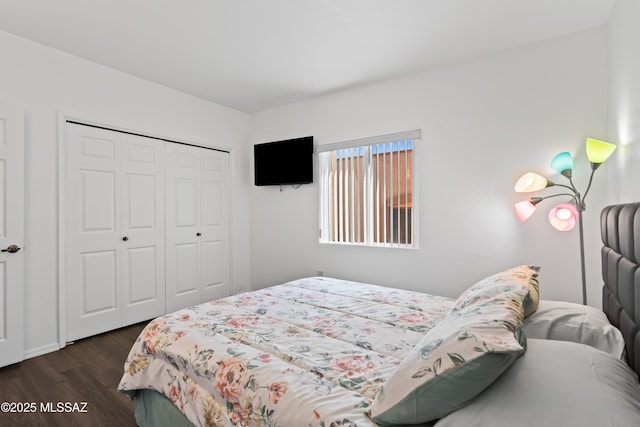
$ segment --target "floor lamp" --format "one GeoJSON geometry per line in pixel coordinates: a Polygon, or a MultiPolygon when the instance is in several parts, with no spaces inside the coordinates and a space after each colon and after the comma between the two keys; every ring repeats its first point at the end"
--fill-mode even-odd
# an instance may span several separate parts
{"type": "Polygon", "coordinates": [[[594,174],[600,165],[608,159],[616,148],[616,145],[587,137],[586,144],[586,153],[591,165],[591,172],[587,188],[582,196],[577,190],[572,180],[573,158],[569,152],[561,152],[551,160],[551,168],[565,177],[569,181],[568,185],[555,183],[534,172],[527,172],[518,179],[515,185],[515,192],[524,193],[540,191],[550,187],[560,187],[569,191],[542,197],[532,197],[528,200],[516,203],[515,208],[518,219],[522,222],[526,221],[533,213],[540,202],[547,199],[560,196],[569,196],[571,201],[554,206],[549,213],[549,220],[552,226],[561,231],[571,231],[578,222],[579,233],[583,304],[587,305],[587,299],[582,212],[586,209],[585,199],[590,189],[594,174]]]}

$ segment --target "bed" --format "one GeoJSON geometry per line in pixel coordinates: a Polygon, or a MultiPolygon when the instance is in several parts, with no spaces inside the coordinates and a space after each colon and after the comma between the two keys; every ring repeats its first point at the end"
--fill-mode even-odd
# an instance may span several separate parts
{"type": "Polygon", "coordinates": [[[537,425],[640,426],[640,388],[637,373],[640,369],[640,337],[638,326],[640,311],[640,271],[635,253],[640,259],[640,204],[609,206],[602,211],[603,312],[592,307],[539,299],[538,266],[517,265],[477,281],[456,299],[325,277],[311,277],[198,305],[154,319],[141,333],[129,353],[118,389],[135,400],[135,417],[139,426],[203,426],[359,427],[415,425],[445,427],[466,425],[483,426],[537,425]]]}

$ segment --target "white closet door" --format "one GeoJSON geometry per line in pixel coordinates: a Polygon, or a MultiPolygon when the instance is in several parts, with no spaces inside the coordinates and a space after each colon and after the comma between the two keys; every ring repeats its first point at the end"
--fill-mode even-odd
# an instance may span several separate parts
{"type": "Polygon", "coordinates": [[[68,143],[66,220],[67,244],[67,306],[67,340],[74,340],[161,315],[164,311],[164,142],[114,131],[73,124],[67,124],[68,143]]]}
{"type": "Polygon", "coordinates": [[[122,238],[122,278],[123,300],[123,326],[156,317],[163,314],[165,309],[164,230],[164,142],[138,136],[122,135],[123,150],[122,155],[122,198],[121,202],[122,238]]]}
{"type": "Polygon", "coordinates": [[[229,153],[177,144],[168,143],[166,149],[166,262],[166,311],[170,312],[206,301],[216,299],[230,295],[230,241],[229,233],[230,207],[229,172],[229,153]]]}
{"type": "Polygon", "coordinates": [[[23,344],[24,324],[23,314],[24,254],[24,178],[24,163],[23,114],[5,107],[0,107],[0,249],[4,250],[0,254],[0,367],[21,361],[24,354],[23,344]]]}
{"type": "Polygon", "coordinates": [[[121,152],[119,133],[73,124],[67,124],[68,145],[66,224],[67,238],[67,340],[77,339],[120,327],[122,323],[122,294],[119,281],[122,269],[120,259],[122,231],[119,214],[122,195],[119,175],[121,152]]]}
{"type": "Polygon", "coordinates": [[[202,202],[201,207],[201,224],[202,278],[202,301],[208,301],[225,297],[230,295],[230,255],[229,232],[230,200],[229,187],[229,153],[203,149],[201,157],[201,187],[202,202]]]}
{"type": "Polygon", "coordinates": [[[201,238],[200,219],[201,187],[200,183],[201,155],[201,148],[178,144],[167,143],[166,148],[166,247],[166,311],[170,312],[200,303],[202,298],[200,243],[201,238]]]}

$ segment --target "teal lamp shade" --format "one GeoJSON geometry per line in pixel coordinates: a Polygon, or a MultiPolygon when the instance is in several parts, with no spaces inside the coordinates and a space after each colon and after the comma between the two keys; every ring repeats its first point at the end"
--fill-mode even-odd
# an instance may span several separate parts
{"type": "Polygon", "coordinates": [[[570,179],[572,175],[573,165],[573,159],[570,153],[565,151],[558,154],[552,159],[551,164],[551,168],[560,174],[570,179]]]}
{"type": "Polygon", "coordinates": [[[586,148],[587,156],[592,165],[593,169],[597,168],[600,164],[606,161],[616,149],[616,145],[606,142],[590,138],[587,138],[586,143],[586,148]]]}
{"type": "Polygon", "coordinates": [[[555,206],[549,213],[549,221],[553,227],[560,231],[568,231],[572,230],[575,226],[577,221],[577,217],[578,213],[575,205],[571,203],[565,203],[555,206]]]}
{"type": "Polygon", "coordinates": [[[520,193],[525,192],[532,192],[541,190],[554,184],[550,181],[549,181],[544,177],[538,174],[532,172],[528,172],[521,176],[517,181],[515,185],[515,191],[520,193]]]}

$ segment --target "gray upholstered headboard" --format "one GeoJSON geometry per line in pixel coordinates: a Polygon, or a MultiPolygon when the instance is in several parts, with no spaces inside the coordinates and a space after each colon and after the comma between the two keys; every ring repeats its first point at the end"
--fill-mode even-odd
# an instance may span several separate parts
{"type": "Polygon", "coordinates": [[[601,231],[603,244],[602,253],[602,268],[604,284],[603,289],[603,310],[607,315],[611,323],[621,330],[625,340],[629,365],[640,375],[640,222],[640,203],[632,203],[608,206],[601,212],[601,231]]]}

